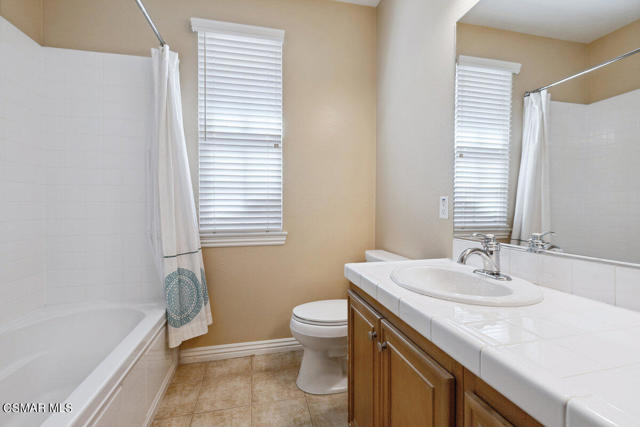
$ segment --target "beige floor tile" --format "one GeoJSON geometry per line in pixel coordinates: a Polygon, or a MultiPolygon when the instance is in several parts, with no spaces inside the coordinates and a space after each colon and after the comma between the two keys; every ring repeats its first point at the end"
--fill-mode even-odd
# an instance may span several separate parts
{"type": "Polygon", "coordinates": [[[272,371],[258,372],[253,374],[252,383],[252,402],[259,403],[282,400],[289,400],[293,399],[304,398],[304,394],[296,385],[296,381],[298,370],[294,368],[278,371],[272,371]]]}
{"type": "Polygon", "coordinates": [[[160,419],[155,419],[151,426],[152,427],[189,427],[191,421],[192,415],[183,415],[183,416],[160,419]]]}
{"type": "Polygon", "coordinates": [[[329,395],[313,395],[307,394],[306,396],[312,420],[315,427],[347,427],[348,411],[347,393],[340,393],[329,395]]]}
{"type": "Polygon", "coordinates": [[[249,406],[245,407],[229,409],[225,410],[195,414],[191,423],[191,427],[251,427],[251,410],[249,406]]]}
{"type": "Polygon", "coordinates": [[[252,427],[282,427],[305,426],[312,426],[311,420],[305,398],[300,399],[279,401],[275,402],[269,402],[252,405],[252,427]]]}
{"type": "Polygon", "coordinates": [[[206,363],[195,363],[189,364],[179,365],[171,382],[177,384],[180,383],[199,383],[203,380],[205,372],[206,363]]]}
{"type": "Polygon", "coordinates": [[[253,372],[260,372],[293,368],[299,368],[302,358],[303,351],[294,351],[290,352],[285,352],[269,354],[259,355],[254,356],[253,363],[253,372]]]}
{"type": "Polygon", "coordinates": [[[187,383],[181,384],[171,384],[168,388],[159,406],[156,418],[165,418],[188,414],[192,413],[197,400],[200,389],[200,383],[196,384],[191,384],[187,383]]]}
{"type": "Polygon", "coordinates": [[[240,358],[235,358],[209,362],[206,365],[205,380],[210,380],[218,377],[242,374],[250,376],[252,364],[252,357],[242,357],[240,358]]]}
{"type": "Polygon", "coordinates": [[[251,393],[251,376],[246,374],[242,374],[231,376],[223,376],[211,379],[207,379],[203,382],[200,394],[198,397],[196,407],[194,412],[206,412],[250,405],[251,393]]]}

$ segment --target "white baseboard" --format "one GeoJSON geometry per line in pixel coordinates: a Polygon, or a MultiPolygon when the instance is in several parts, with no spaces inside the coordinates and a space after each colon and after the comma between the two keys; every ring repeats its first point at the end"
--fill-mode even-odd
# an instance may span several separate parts
{"type": "Polygon", "coordinates": [[[301,345],[294,337],[288,338],[249,342],[219,345],[180,350],[180,364],[185,364],[218,360],[255,355],[274,353],[298,350],[302,349],[301,345]]]}

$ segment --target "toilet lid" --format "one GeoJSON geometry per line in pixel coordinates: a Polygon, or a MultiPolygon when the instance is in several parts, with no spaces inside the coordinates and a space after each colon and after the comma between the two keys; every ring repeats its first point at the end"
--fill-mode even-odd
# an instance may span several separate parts
{"type": "Polygon", "coordinates": [[[337,300],[328,300],[316,301],[300,305],[293,309],[293,316],[303,322],[322,325],[343,325],[347,323],[347,299],[339,299],[337,300]]]}

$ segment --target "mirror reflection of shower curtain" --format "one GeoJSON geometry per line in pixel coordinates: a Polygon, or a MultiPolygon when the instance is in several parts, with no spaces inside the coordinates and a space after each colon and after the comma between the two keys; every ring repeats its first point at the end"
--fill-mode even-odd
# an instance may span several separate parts
{"type": "Polygon", "coordinates": [[[539,93],[533,93],[524,99],[522,151],[518,182],[512,233],[512,239],[523,240],[529,239],[532,232],[550,231],[550,204],[548,144],[550,94],[545,90],[539,93]]]}

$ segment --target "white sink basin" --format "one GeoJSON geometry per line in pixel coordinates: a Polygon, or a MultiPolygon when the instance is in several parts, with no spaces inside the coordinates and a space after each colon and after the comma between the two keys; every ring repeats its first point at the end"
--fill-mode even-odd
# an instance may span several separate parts
{"type": "Polygon", "coordinates": [[[543,300],[543,294],[539,287],[527,281],[515,277],[510,281],[499,281],[473,273],[472,268],[461,266],[406,266],[397,268],[391,272],[391,279],[400,286],[414,292],[441,299],[470,304],[489,306],[524,306],[538,303],[543,300]]]}

